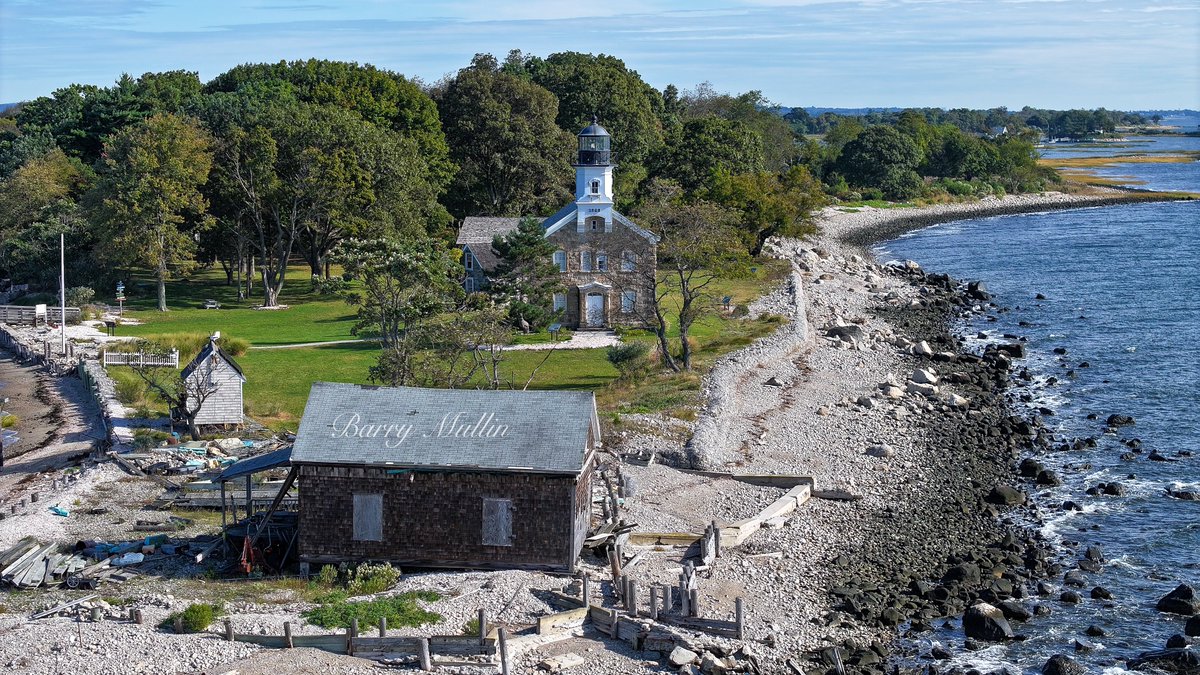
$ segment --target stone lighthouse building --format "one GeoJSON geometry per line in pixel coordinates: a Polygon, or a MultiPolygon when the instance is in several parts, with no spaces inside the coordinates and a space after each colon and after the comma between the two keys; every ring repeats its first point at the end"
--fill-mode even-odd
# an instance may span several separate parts
{"type": "MultiPolygon", "coordinates": [[[[641,323],[652,291],[647,282],[656,272],[657,237],[614,209],[612,136],[595,120],[578,134],[578,149],[574,165],[576,173],[575,199],[541,222],[546,238],[556,245],[553,261],[563,276],[567,291],[554,296],[554,309],[562,311],[561,322],[571,329],[600,329],[641,323]]],[[[463,248],[464,284],[467,291],[480,290],[486,286],[500,259],[491,246],[494,239],[516,229],[522,218],[468,217],[463,223],[456,243],[463,248]]]]}

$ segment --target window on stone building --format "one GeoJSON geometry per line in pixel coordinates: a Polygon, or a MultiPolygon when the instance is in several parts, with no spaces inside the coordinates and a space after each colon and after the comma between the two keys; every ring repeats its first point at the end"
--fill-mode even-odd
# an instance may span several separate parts
{"type": "Polygon", "coordinates": [[[606,253],[602,252],[598,252],[596,255],[596,267],[597,271],[604,272],[608,271],[608,257],[606,253]]]}
{"type": "Polygon", "coordinates": [[[561,292],[553,293],[553,311],[560,311],[566,309],[566,294],[561,292]]]}
{"type": "Polygon", "coordinates": [[[581,271],[588,272],[593,271],[593,259],[591,251],[582,251],[580,254],[580,263],[581,271]]]}
{"type": "Polygon", "coordinates": [[[554,251],[553,258],[553,262],[558,268],[560,272],[567,272],[567,261],[566,252],[562,250],[554,251]]]}
{"type": "Polygon", "coordinates": [[[625,290],[622,292],[621,303],[621,311],[625,313],[630,313],[634,311],[636,306],[636,301],[637,295],[636,290],[625,290]]]}
{"type": "Polygon", "coordinates": [[[353,494],[353,541],[382,541],[382,494],[353,494]]]}
{"type": "Polygon", "coordinates": [[[636,270],[637,259],[637,255],[631,251],[626,250],[622,253],[621,264],[621,272],[632,272],[636,270]]]}

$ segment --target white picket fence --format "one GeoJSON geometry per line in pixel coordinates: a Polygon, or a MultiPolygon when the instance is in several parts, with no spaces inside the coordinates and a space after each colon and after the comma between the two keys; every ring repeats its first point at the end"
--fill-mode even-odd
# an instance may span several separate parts
{"type": "Polygon", "coordinates": [[[102,355],[103,366],[115,365],[136,366],[166,366],[178,368],[179,364],[179,353],[177,349],[172,349],[168,354],[159,353],[131,352],[117,352],[105,350],[102,355]]]}

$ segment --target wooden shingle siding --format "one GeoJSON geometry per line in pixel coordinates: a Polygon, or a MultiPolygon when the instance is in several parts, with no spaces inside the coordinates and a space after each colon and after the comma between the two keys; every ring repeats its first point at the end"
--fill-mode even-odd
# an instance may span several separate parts
{"type": "MultiPolygon", "coordinates": [[[[577,495],[585,492],[575,475],[521,474],[495,472],[386,470],[382,468],[299,464],[300,509],[298,547],[302,561],[320,563],[344,561],[387,561],[403,565],[425,567],[520,568],[572,571],[576,560],[577,495]],[[381,494],[382,520],[382,541],[363,541],[354,539],[354,495],[381,494]],[[485,535],[485,499],[493,501],[497,520],[493,530],[485,535]],[[506,523],[508,545],[493,543],[504,538],[506,523]]],[[[590,509],[590,466],[589,468],[585,501],[590,509]]]]}

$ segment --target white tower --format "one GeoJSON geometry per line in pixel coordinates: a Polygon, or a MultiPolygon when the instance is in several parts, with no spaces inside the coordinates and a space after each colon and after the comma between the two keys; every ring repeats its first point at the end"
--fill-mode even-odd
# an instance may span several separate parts
{"type": "Polygon", "coordinates": [[[613,217],[613,183],[612,176],[614,166],[611,162],[611,136],[593,117],[593,122],[578,134],[579,146],[576,164],[576,207],[578,232],[595,231],[611,232],[613,217]]]}

